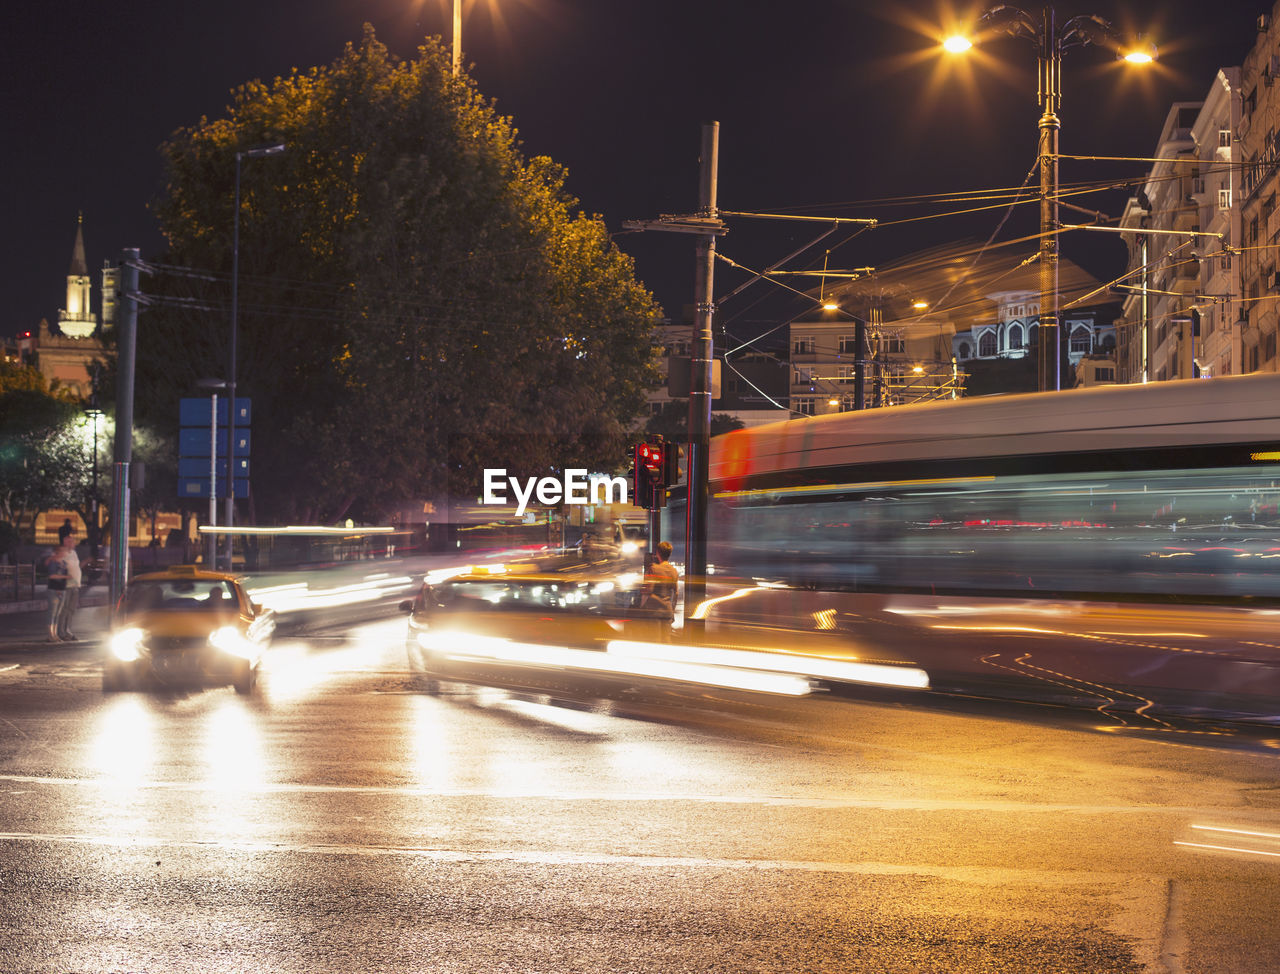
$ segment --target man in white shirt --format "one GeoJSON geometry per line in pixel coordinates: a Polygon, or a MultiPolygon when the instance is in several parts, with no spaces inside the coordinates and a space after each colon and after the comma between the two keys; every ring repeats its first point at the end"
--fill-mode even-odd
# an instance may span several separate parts
{"type": "Polygon", "coordinates": [[[65,523],[58,531],[63,544],[61,551],[67,570],[67,576],[65,596],[57,622],[57,636],[62,641],[76,641],[78,637],[70,629],[71,622],[78,607],[82,576],[82,571],[76,548],[75,530],[65,523]]]}

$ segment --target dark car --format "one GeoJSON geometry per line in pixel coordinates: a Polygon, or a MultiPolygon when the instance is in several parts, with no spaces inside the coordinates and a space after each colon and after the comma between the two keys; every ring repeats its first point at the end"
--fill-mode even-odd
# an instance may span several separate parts
{"type": "Polygon", "coordinates": [[[262,655],[275,630],[275,613],[252,602],[236,576],[199,570],[193,566],[176,566],[165,571],[139,575],[129,582],[113,613],[103,670],[103,691],[113,691],[153,683],[195,683],[218,686],[230,684],[240,694],[249,694],[254,688],[262,655]]]}

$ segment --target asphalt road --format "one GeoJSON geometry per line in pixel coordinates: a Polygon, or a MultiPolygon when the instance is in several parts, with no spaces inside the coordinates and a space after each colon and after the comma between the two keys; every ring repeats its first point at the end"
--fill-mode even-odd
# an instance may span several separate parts
{"type": "Polygon", "coordinates": [[[625,702],[560,705],[490,689],[446,685],[438,696],[415,691],[404,666],[402,618],[328,637],[278,641],[254,698],[219,689],[102,695],[92,646],[0,653],[0,972],[704,971],[1071,972],[1262,972],[1280,970],[1280,741],[1186,725],[1128,725],[1080,712],[890,695],[788,699],[690,688],[646,691],[625,702]]]}

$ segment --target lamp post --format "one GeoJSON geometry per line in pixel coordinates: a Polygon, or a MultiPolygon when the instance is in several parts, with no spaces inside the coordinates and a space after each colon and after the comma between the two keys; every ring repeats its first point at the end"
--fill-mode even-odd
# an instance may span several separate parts
{"type": "Polygon", "coordinates": [[[461,47],[462,13],[461,8],[462,0],[453,0],[452,9],[452,73],[455,78],[459,76],[461,63],[461,47]]]}
{"type": "MultiPolygon", "coordinates": [[[[1036,46],[1038,66],[1038,102],[1042,110],[1039,126],[1040,294],[1040,337],[1038,370],[1040,391],[1061,388],[1061,348],[1058,307],[1059,226],[1058,221],[1059,162],[1058,147],[1060,120],[1058,115],[1061,99],[1061,65],[1063,52],[1072,47],[1092,44],[1117,46],[1118,36],[1110,24],[1098,15],[1083,14],[1071,18],[1058,27],[1053,7],[1045,6],[1039,21],[1023,9],[1009,5],[996,5],[983,14],[980,22],[986,28],[1026,39],[1036,46]]],[[[1151,63],[1154,49],[1133,49],[1119,52],[1124,61],[1136,64],[1151,63]]],[[[972,42],[959,36],[944,41],[944,47],[953,53],[960,53],[972,46],[972,42]]]]}
{"type": "Polygon", "coordinates": [[[225,555],[227,572],[233,571],[233,537],[230,530],[234,523],[234,466],[237,376],[238,316],[238,277],[241,169],[243,158],[254,159],[281,153],[286,149],[284,143],[273,143],[235,152],[235,185],[233,219],[233,257],[230,325],[230,345],[227,383],[228,403],[228,471],[224,519],[227,531],[225,555]]]}

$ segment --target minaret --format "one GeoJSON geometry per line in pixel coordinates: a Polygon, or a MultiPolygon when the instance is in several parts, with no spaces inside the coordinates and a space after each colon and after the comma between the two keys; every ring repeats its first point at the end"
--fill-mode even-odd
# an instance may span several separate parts
{"type": "Polygon", "coordinates": [[[91,279],[88,273],[82,232],[83,217],[82,212],[78,218],[77,230],[69,274],[67,280],[67,291],[66,308],[59,311],[58,326],[63,335],[72,338],[87,338],[97,330],[97,316],[91,312],[91,279]]]}

